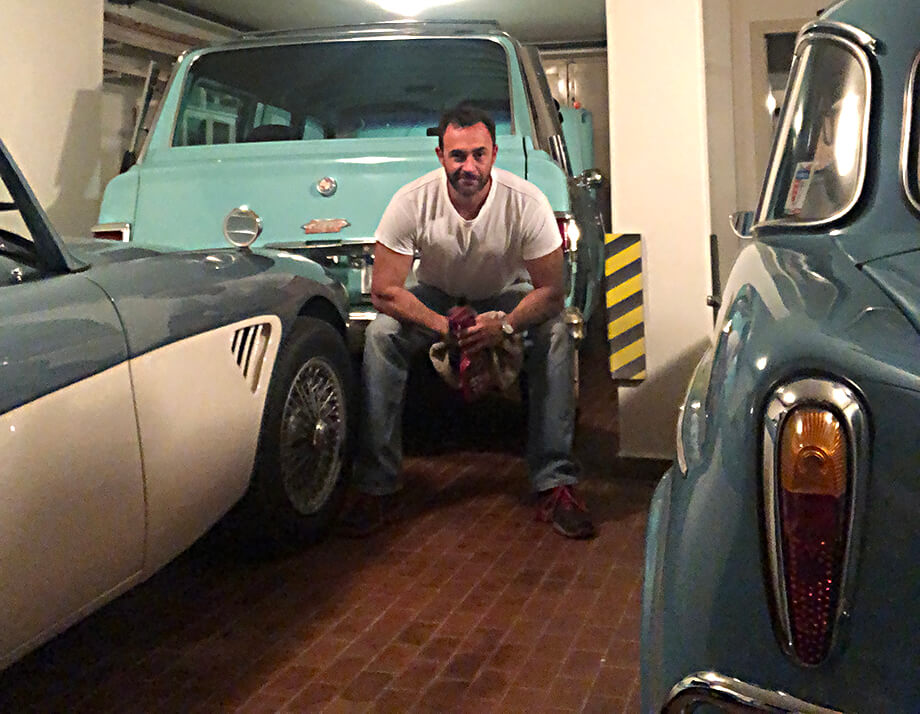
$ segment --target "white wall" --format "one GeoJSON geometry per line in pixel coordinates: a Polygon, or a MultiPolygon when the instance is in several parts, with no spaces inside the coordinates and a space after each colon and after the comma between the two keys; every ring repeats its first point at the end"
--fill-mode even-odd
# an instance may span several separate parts
{"type": "Polygon", "coordinates": [[[640,387],[619,389],[620,452],[627,455],[672,458],[676,413],[690,375],[712,326],[711,312],[704,302],[709,290],[708,240],[710,221],[707,160],[702,1],[664,0],[654,3],[636,3],[631,0],[607,0],[608,65],[611,106],[611,200],[614,232],[637,232],[643,234],[643,258],[647,377],[640,387]]]}
{"type": "Polygon", "coordinates": [[[7,95],[0,104],[0,135],[14,156],[58,230],[64,235],[86,234],[95,220],[102,188],[99,167],[102,60],[103,0],[3,0],[3,41],[0,45],[0,85],[6,88],[7,95]]]}
{"type": "Polygon", "coordinates": [[[733,72],[730,0],[703,0],[703,16],[707,118],[711,232],[717,235],[720,267],[720,282],[724,286],[731,266],[740,251],[740,241],[730,229],[728,216],[741,208],[739,205],[735,165],[733,72]]]}

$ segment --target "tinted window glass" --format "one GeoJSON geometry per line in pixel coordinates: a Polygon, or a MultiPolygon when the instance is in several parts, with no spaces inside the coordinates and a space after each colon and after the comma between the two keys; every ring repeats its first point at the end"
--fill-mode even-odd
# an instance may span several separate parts
{"type": "Polygon", "coordinates": [[[798,223],[813,223],[837,217],[855,201],[862,180],[865,150],[864,141],[867,116],[867,77],[865,69],[849,45],[828,38],[816,40],[800,48],[790,87],[790,94],[782,113],[775,151],[768,174],[774,182],[770,185],[758,220],[779,220],[798,223]]]}
{"type": "Polygon", "coordinates": [[[507,57],[502,45],[488,40],[420,39],[334,42],[219,51],[198,57],[190,69],[173,141],[177,146],[254,141],[415,136],[425,136],[428,129],[437,125],[441,111],[467,99],[491,112],[500,134],[510,132],[510,108],[507,57]]]}

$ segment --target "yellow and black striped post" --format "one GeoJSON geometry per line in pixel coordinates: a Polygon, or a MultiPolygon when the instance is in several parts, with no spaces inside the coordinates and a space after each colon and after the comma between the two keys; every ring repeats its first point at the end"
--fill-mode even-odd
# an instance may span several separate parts
{"type": "Polygon", "coordinates": [[[612,379],[627,385],[640,383],[646,376],[643,301],[641,238],[639,234],[607,234],[605,238],[605,277],[607,330],[610,359],[609,369],[612,379]]]}

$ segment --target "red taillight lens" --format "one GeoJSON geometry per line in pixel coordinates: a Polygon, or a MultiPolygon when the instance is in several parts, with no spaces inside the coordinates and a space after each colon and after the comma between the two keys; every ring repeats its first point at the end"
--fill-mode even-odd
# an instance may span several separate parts
{"type": "Polygon", "coordinates": [[[784,423],[779,450],[779,527],[790,629],[795,653],[803,663],[813,665],[820,663],[830,650],[840,594],[848,531],[848,476],[850,468],[846,436],[842,425],[833,412],[822,408],[802,407],[791,412],[784,423]]]}
{"type": "Polygon", "coordinates": [[[569,219],[563,216],[557,216],[556,218],[558,227],[562,240],[562,247],[564,252],[568,252],[569,248],[569,243],[567,235],[567,226],[569,219]]]}
{"type": "Polygon", "coordinates": [[[556,213],[557,226],[562,240],[562,245],[563,251],[567,253],[571,251],[577,250],[577,246],[580,236],[580,229],[575,219],[570,215],[562,213],[556,213]]]}
{"type": "Polygon", "coordinates": [[[121,241],[128,241],[130,236],[130,223],[107,223],[93,226],[92,231],[93,237],[99,239],[121,241]]]}

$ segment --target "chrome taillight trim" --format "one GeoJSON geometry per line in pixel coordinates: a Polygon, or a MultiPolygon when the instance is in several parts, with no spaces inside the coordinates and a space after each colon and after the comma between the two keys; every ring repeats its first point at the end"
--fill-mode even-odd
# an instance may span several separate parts
{"type": "Polygon", "coordinates": [[[110,233],[117,232],[121,234],[121,242],[127,242],[130,240],[131,228],[131,224],[124,222],[114,222],[112,223],[97,224],[92,227],[91,231],[94,236],[98,233],[110,233]]]}
{"type": "Polygon", "coordinates": [[[789,382],[776,387],[767,400],[764,413],[762,468],[762,479],[764,502],[764,527],[769,575],[769,588],[773,597],[778,637],[785,654],[800,666],[811,666],[798,658],[794,650],[785,581],[785,571],[780,540],[777,457],[780,437],[785,420],[794,409],[804,406],[814,406],[829,409],[839,418],[847,437],[850,468],[847,479],[848,496],[847,535],[841,572],[841,582],[835,617],[831,625],[831,640],[829,652],[833,651],[839,632],[838,626],[842,615],[847,611],[855,568],[853,543],[858,541],[854,536],[856,506],[868,473],[870,443],[868,414],[854,391],[843,383],[829,378],[811,377],[789,382]]]}
{"type": "Polygon", "coordinates": [[[734,712],[768,712],[772,714],[843,714],[836,710],[802,700],[784,692],[766,689],[756,685],[712,671],[703,671],[685,677],[672,688],[661,709],[662,714],[678,714],[688,711],[694,711],[698,705],[710,704],[721,708],[725,707],[734,712]]]}

